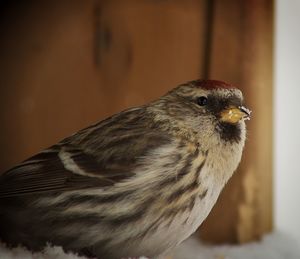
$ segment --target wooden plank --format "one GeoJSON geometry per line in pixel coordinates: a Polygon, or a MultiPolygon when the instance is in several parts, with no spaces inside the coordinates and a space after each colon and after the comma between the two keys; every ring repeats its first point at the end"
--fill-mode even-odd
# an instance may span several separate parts
{"type": "Polygon", "coordinates": [[[7,169],[14,164],[81,128],[123,109],[144,103],[160,96],[177,84],[198,77],[202,68],[202,43],[204,39],[201,35],[205,15],[202,6],[205,2],[201,0],[175,1],[78,1],[65,0],[61,1],[31,1],[25,3],[11,2],[1,16],[0,31],[3,39],[0,44],[0,67],[2,72],[0,94],[1,112],[0,116],[1,126],[0,142],[2,153],[0,157],[0,171],[7,169]]]}
{"type": "Polygon", "coordinates": [[[110,48],[99,58],[100,62],[99,67],[106,84],[112,86],[118,94],[115,95],[113,107],[118,110],[125,106],[144,103],[163,94],[172,87],[180,83],[194,78],[198,78],[202,68],[203,44],[204,40],[199,33],[203,30],[205,16],[204,11],[201,7],[205,2],[201,0],[175,1],[136,1],[108,1],[101,5],[101,11],[99,23],[108,31],[111,36],[110,48]],[[120,63],[124,65],[120,69],[120,63]]]}
{"type": "Polygon", "coordinates": [[[23,2],[12,1],[1,18],[1,56],[0,65],[2,73],[0,94],[1,102],[1,147],[3,154],[0,158],[0,167],[1,171],[45,147],[52,144],[68,134],[96,119],[99,115],[98,110],[106,111],[107,102],[99,86],[99,80],[92,63],[92,51],[91,44],[93,29],[91,19],[93,6],[91,1],[29,1],[23,2]]]}
{"type": "Polygon", "coordinates": [[[248,105],[253,111],[253,117],[248,126],[248,137],[241,165],[226,187],[209,217],[202,226],[199,233],[202,239],[218,243],[231,242],[244,242],[259,238],[265,233],[272,230],[272,132],[272,104],[273,38],[273,0],[249,0],[245,1],[233,0],[214,0],[211,55],[209,73],[210,78],[225,80],[239,86],[243,91],[248,105]]]}

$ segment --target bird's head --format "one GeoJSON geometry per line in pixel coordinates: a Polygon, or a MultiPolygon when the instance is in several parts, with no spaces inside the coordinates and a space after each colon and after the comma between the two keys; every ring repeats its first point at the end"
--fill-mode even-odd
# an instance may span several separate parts
{"type": "Polygon", "coordinates": [[[221,81],[211,80],[195,80],[178,86],[172,90],[160,99],[160,104],[164,109],[164,119],[167,117],[170,124],[173,124],[173,129],[184,132],[193,132],[199,139],[211,139],[221,140],[226,142],[237,143],[245,139],[245,120],[250,119],[250,110],[244,107],[242,92],[231,85],[221,81]]]}

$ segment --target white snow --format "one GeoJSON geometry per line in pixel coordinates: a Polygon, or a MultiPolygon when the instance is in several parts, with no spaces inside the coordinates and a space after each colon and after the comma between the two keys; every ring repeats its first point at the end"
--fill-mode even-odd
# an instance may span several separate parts
{"type": "Polygon", "coordinates": [[[64,252],[61,247],[53,247],[47,246],[44,250],[43,252],[37,253],[32,253],[26,249],[21,247],[16,248],[12,249],[7,248],[2,242],[0,245],[0,258],[3,259],[85,259],[85,257],[80,257],[70,253],[68,254],[64,253],[64,252]]]}
{"type": "MultiPolygon", "coordinates": [[[[290,237],[282,233],[276,232],[266,236],[259,242],[255,242],[242,245],[223,245],[219,246],[200,243],[197,239],[192,237],[185,242],[173,252],[173,259],[300,259],[300,251],[298,243],[290,237]]],[[[23,248],[8,249],[4,244],[0,244],[0,258],[3,259],[85,259],[85,257],[80,257],[76,255],[69,253],[68,254],[64,253],[61,247],[46,247],[44,251],[39,253],[33,253],[23,248]]]]}
{"type": "Polygon", "coordinates": [[[240,245],[223,245],[219,246],[213,245],[209,245],[201,243],[195,238],[191,238],[184,243],[178,248],[174,252],[174,259],[300,259],[300,253],[299,244],[294,240],[288,236],[282,233],[277,232],[272,234],[267,235],[259,242],[254,242],[246,244],[240,245]]]}

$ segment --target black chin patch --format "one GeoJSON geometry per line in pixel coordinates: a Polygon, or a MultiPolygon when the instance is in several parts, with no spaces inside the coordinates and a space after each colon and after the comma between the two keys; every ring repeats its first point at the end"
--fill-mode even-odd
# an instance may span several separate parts
{"type": "Polygon", "coordinates": [[[241,139],[241,129],[239,123],[235,124],[220,122],[217,127],[217,131],[218,131],[222,139],[229,142],[234,142],[238,143],[241,139]]]}

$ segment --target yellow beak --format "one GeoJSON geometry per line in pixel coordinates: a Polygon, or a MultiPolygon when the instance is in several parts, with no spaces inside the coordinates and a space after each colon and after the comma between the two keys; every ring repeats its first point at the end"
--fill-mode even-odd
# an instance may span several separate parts
{"type": "Polygon", "coordinates": [[[248,120],[250,119],[250,115],[251,111],[246,108],[242,106],[238,107],[232,107],[232,106],[224,110],[220,113],[221,121],[234,124],[240,121],[241,119],[248,120]]]}

